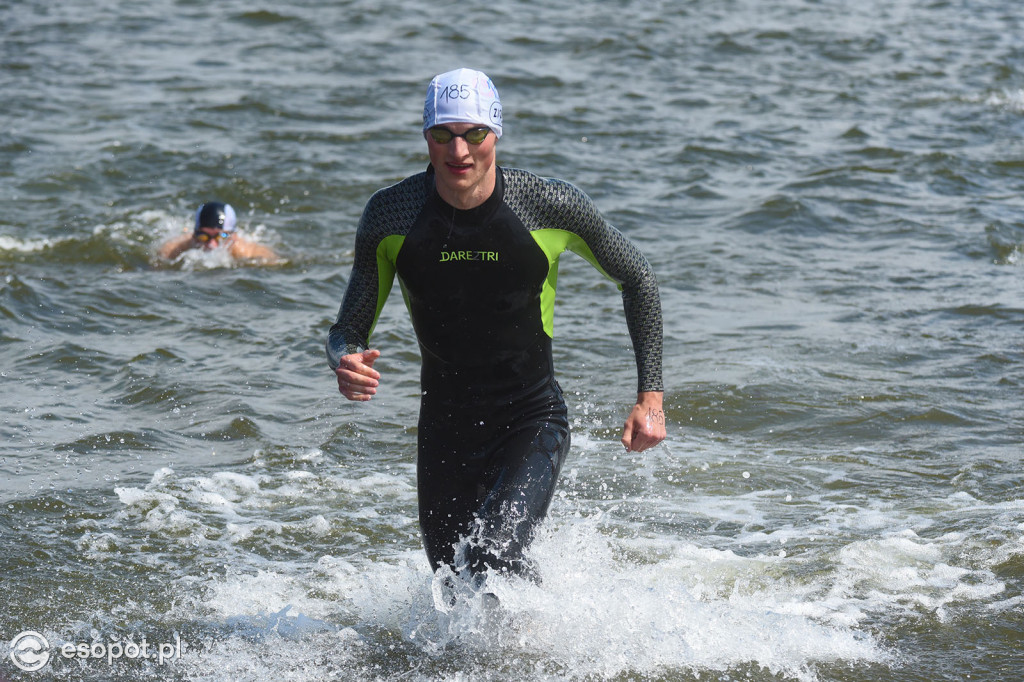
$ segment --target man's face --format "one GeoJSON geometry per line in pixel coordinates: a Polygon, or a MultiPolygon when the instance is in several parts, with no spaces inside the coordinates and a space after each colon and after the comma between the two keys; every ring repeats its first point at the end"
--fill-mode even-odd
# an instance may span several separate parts
{"type": "Polygon", "coordinates": [[[200,227],[193,236],[193,240],[199,243],[204,250],[210,250],[227,243],[231,240],[233,233],[225,232],[220,228],[212,227],[200,227]]]}
{"type": "MultiPolygon", "coordinates": [[[[447,143],[436,143],[427,130],[425,134],[431,163],[434,169],[438,191],[447,202],[459,208],[469,208],[480,204],[489,197],[494,188],[496,135],[491,131],[480,144],[472,144],[462,137],[454,137],[447,143]]],[[[435,128],[444,128],[457,135],[482,126],[472,123],[448,123],[435,128]]]]}

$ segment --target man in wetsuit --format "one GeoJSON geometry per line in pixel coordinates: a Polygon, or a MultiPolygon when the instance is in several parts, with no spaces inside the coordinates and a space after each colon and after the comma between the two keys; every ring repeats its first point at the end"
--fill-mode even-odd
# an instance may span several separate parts
{"type": "Polygon", "coordinates": [[[325,349],[341,393],[351,401],[366,401],[376,394],[381,376],[373,367],[381,352],[369,346],[370,336],[397,274],[422,354],[417,468],[420,524],[431,568],[448,567],[475,577],[489,569],[534,575],[524,553],[549,505],[570,442],[566,406],[554,375],[551,344],[558,257],[566,249],[579,254],[620,287],[638,370],[638,396],[626,423],[621,441],[628,451],[643,451],[666,438],[662,398],[662,317],[657,282],[649,263],[634,245],[603,219],[587,196],[570,184],[495,165],[495,146],[502,133],[501,104],[496,90],[487,75],[465,68],[436,76],[428,86],[423,128],[430,159],[429,169],[373,194],[365,208],[357,230],[354,265],[335,325],[331,327],[325,349]]]}

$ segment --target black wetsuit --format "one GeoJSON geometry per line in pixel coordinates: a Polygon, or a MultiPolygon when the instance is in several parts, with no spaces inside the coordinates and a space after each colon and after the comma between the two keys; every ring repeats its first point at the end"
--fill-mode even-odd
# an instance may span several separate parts
{"type": "Polygon", "coordinates": [[[657,284],[652,269],[640,251],[601,217],[587,196],[568,183],[499,167],[493,196],[476,208],[461,211],[444,202],[435,190],[432,168],[376,193],[367,204],[357,230],[354,266],[336,323],[330,329],[326,354],[333,369],[342,355],[364,350],[397,274],[420,346],[422,398],[418,431],[418,484],[420,523],[429,560],[435,569],[443,564],[475,573],[487,568],[529,572],[522,556],[536,525],[546,513],[570,439],[566,407],[553,374],[551,345],[558,256],[567,249],[578,253],[620,286],[637,363],[639,391],[661,391],[662,318],[657,284]]]}

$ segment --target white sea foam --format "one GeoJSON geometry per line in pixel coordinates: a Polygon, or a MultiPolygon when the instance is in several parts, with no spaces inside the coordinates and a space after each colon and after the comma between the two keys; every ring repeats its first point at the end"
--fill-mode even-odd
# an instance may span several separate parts
{"type": "Polygon", "coordinates": [[[1004,89],[998,92],[989,94],[984,102],[989,106],[1006,109],[1018,113],[1024,113],[1024,90],[1020,89],[1012,90],[1004,89]]]}
{"type": "MultiPolygon", "coordinates": [[[[629,673],[654,674],[667,669],[726,669],[751,664],[794,679],[813,680],[815,662],[886,662],[890,655],[827,604],[808,596],[818,587],[779,577],[785,572],[782,559],[770,556],[745,557],[683,543],[659,544],[660,558],[646,563],[621,558],[617,539],[607,536],[604,523],[584,517],[549,523],[538,539],[533,553],[545,578],[541,586],[515,579],[491,578],[487,587],[501,602],[495,613],[479,598],[468,597],[449,609],[438,602],[439,579],[429,573],[420,549],[405,549],[375,561],[363,556],[323,557],[309,573],[285,566],[279,571],[261,569],[249,574],[234,570],[203,585],[201,603],[191,604],[236,631],[240,622],[251,628],[290,608],[288,618],[305,618],[334,625],[339,632],[354,622],[356,634],[361,627],[390,630],[400,637],[404,648],[418,649],[431,661],[455,648],[492,665],[496,659],[543,661],[542,669],[571,671],[574,676],[612,677],[629,673]]],[[[273,648],[288,649],[279,644],[257,644],[259,658],[272,670],[273,648]]],[[[356,637],[339,639],[338,661],[353,656],[356,637]]],[[[293,671],[290,655],[282,650],[279,670],[293,671]]],[[[264,635],[274,628],[258,625],[264,635]]]]}
{"type": "MultiPolygon", "coordinates": [[[[296,663],[296,652],[327,662],[343,677],[374,679],[362,664],[368,650],[392,672],[405,660],[418,661],[406,679],[491,679],[497,669],[522,667],[523,680],[658,675],[671,670],[720,671],[757,668],[786,679],[817,680],[822,665],[892,665],[900,655],[875,639],[876,623],[894,618],[954,618],[958,608],[982,605],[998,613],[1019,607],[1019,598],[1000,599],[1006,589],[991,567],[1024,553],[1018,501],[989,505],[962,491],[936,502],[926,515],[893,509],[883,500],[833,506],[823,499],[806,500],[811,519],[782,522],[771,514],[785,497],[777,489],[719,497],[693,494],[683,501],[651,496],[643,500],[620,496],[609,504],[582,498],[583,474],[567,472],[566,485],[531,550],[543,577],[542,585],[493,576],[486,585],[501,604],[496,610],[477,592],[463,590],[454,604],[446,601],[447,587],[428,570],[412,517],[403,511],[416,500],[409,474],[358,474],[330,467],[312,471],[286,471],[277,476],[231,471],[185,477],[162,468],[145,487],[115,489],[124,507],[117,525],[132,524],[161,533],[182,533],[183,544],[199,538],[230,560],[223,571],[180,578],[178,605],[172,615],[220,633],[188,655],[181,668],[200,680],[205,666],[241,669],[241,658],[258,660],[244,680],[320,680],[323,669],[296,663]],[[926,535],[930,517],[943,514],[1002,514],[1007,541],[994,547],[962,533],[926,535]],[[646,507],[650,514],[694,512],[740,528],[727,535],[656,532],[624,511],[646,507]],[[381,533],[386,541],[340,541],[335,552],[312,555],[284,535],[295,534],[310,541],[331,537],[342,526],[347,533],[381,533]],[[296,558],[272,560],[244,548],[246,544],[270,537],[296,558]]],[[[116,532],[87,531],[79,548],[91,554],[109,553],[120,543],[116,532]]],[[[657,461],[641,468],[646,481],[657,461]]]]}
{"type": "Polygon", "coordinates": [[[10,251],[26,253],[35,252],[50,248],[63,241],[67,241],[67,239],[52,239],[48,238],[24,239],[4,235],[0,235],[0,251],[10,251]]]}

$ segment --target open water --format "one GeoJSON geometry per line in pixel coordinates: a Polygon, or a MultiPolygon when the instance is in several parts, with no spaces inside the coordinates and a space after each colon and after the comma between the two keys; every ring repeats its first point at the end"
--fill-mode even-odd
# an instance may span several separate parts
{"type": "Polygon", "coordinates": [[[1024,676],[1024,18],[1018,0],[627,0],[565,3],[260,0],[0,0],[0,642],[0,678],[11,680],[743,680],[860,681],[1015,680],[1024,676]],[[377,331],[384,383],[376,400],[361,406],[340,398],[321,351],[348,277],[356,221],[371,192],[426,167],[419,119],[426,82],[436,73],[464,65],[487,70],[503,95],[506,127],[498,162],[575,182],[648,254],[660,278],[664,307],[669,440],[643,455],[625,455],[617,441],[636,381],[617,292],[579,258],[565,257],[556,317],[556,361],[576,433],[552,513],[533,550],[544,584],[492,580],[498,610],[468,596],[449,609],[439,600],[418,536],[413,468],[419,356],[400,296],[392,296],[377,331]],[[195,254],[166,265],[152,255],[159,242],[187,228],[196,204],[213,198],[234,203],[244,232],[281,252],[286,262],[263,268],[195,254]]]}

